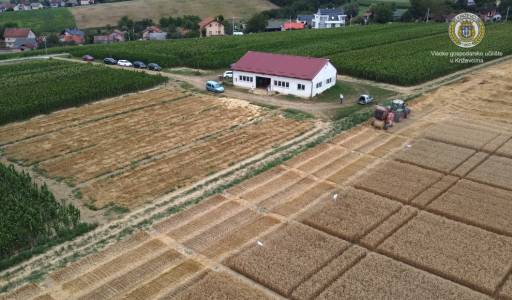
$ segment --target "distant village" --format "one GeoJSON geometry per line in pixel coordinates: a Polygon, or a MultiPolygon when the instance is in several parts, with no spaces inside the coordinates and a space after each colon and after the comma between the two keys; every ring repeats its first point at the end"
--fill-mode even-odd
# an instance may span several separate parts
{"type": "MultiPolygon", "coordinates": [[[[3,28],[3,41],[0,39],[0,52],[7,52],[24,51],[66,45],[100,44],[119,43],[131,40],[164,40],[168,39],[201,37],[206,38],[228,35],[245,35],[248,23],[240,22],[235,24],[225,20],[223,16],[209,17],[202,19],[196,16],[185,16],[176,18],[172,17],[160,19],[157,25],[150,19],[135,21],[124,16],[115,27],[90,30],[82,30],[75,28],[63,28],[61,32],[57,33],[44,34],[39,36],[30,28],[3,28]]],[[[364,25],[372,22],[375,16],[373,11],[369,10],[356,18],[341,8],[319,8],[316,13],[308,15],[298,15],[293,19],[267,19],[259,31],[269,32],[280,31],[315,29],[340,28],[355,23],[364,25]]],[[[8,3],[0,4],[0,12],[11,10],[15,11],[24,10],[43,9],[81,5],[94,5],[96,0],[45,0],[47,5],[39,3],[30,3],[26,0],[21,0],[16,4],[8,3]]],[[[486,22],[496,22],[501,21],[502,17],[496,10],[489,10],[479,15],[486,22]]],[[[394,8],[390,16],[390,21],[401,22],[408,9],[394,8]]],[[[437,21],[449,21],[456,14],[450,14],[437,21]]],[[[468,6],[474,0],[468,0],[468,6]]]]}
{"type": "Polygon", "coordinates": [[[9,2],[0,4],[0,12],[15,11],[25,11],[43,9],[66,7],[83,6],[96,4],[96,0],[45,0],[41,2],[32,2],[28,0],[20,0],[15,3],[9,2]]]}

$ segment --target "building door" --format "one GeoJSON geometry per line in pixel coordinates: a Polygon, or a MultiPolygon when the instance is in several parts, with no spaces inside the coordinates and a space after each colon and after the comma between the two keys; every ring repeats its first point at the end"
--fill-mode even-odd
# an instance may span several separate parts
{"type": "Polygon", "coordinates": [[[256,79],[256,88],[258,88],[267,89],[267,88],[271,83],[271,79],[266,77],[261,77],[257,76],[256,79]]]}

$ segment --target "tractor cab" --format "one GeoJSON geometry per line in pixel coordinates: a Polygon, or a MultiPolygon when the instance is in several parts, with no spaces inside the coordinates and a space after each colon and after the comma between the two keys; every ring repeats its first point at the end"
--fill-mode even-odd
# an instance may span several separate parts
{"type": "Polygon", "coordinates": [[[393,111],[398,111],[402,110],[402,111],[406,109],[404,100],[396,99],[394,101],[393,99],[391,106],[393,111]]]}
{"type": "Polygon", "coordinates": [[[403,119],[407,118],[411,111],[403,100],[397,99],[396,99],[392,101],[391,106],[391,111],[393,111],[395,115],[394,116],[394,120],[395,122],[399,122],[403,119]]]}

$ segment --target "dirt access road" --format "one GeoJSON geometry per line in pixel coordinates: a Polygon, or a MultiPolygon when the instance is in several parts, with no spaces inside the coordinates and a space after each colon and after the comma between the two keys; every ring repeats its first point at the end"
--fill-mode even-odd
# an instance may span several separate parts
{"type": "Polygon", "coordinates": [[[341,134],[327,143],[319,145],[289,161],[184,211],[97,254],[84,259],[54,273],[45,282],[25,286],[12,294],[18,298],[71,299],[186,299],[195,298],[284,299],[512,299],[512,80],[512,61],[472,73],[461,82],[445,86],[416,100],[412,118],[385,132],[362,126],[341,134]]]}
{"type": "MultiPolygon", "coordinates": [[[[431,91],[441,86],[455,82],[465,76],[481,69],[501,63],[510,60],[512,56],[508,56],[483,64],[478,65],[414,86],[410,86],[406,87],[360,79],[345,75],[339,75],[337,80],[373,86],[397,92],[397,98],[405,98],[431,91]]],[[[278,97],[274,97],[263,95],[258,95],[236,90],[231,88],[227,88],[223,96],[245,100],[256,104],[276,106],[282,109],[294,109],[304,111],[324,120],[329,119],[330,112],[342,107],[336,102],[330,103],[309,101],[305,100],[286,100],[278,97]]],[[[169,78],[185,82],[189,84],[199,91],[204,91],[205,87],[206,80],[218,79],[215,76],[209,75],[196,76],[192,75],[186,75],[164,72],[155,72],[147,70],[141,70],[151,74],[160,74],[169,78]]],[[[57,59],[79,62],[78,60],[58,57],[57,59]]]]}

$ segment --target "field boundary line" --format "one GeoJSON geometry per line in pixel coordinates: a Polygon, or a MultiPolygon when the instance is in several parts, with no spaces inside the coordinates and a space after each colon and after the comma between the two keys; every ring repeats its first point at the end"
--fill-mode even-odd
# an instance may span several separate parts
{"type": "Polygon", "coordinates": [[[222,170],[191,185],[156,199],[150,207],[143,207],[128,214],[123,218],[102,226],[75,240],[57,246],[18,265],[0,272],[0,277],[3,277],[10,289],[20,281],[31,273],[40,272],[45,276],[47,272],[51,271],[57,267],[62,268],[62,262],[71,263],[73,254],[79,253],[87,255],[99,245],[101,247],[110,244],[114,238],[122,236],[134,229],[147,226],[153,222],[172,214],[172,209],[199,199],[206,194],[211,193],[225,185],[225,182],[235,182],[239,178],[243,177],[267,163],[284,157],[305,146],[328,134],[332,130],[328,123],[317,121],[311,130],[282,144],[277,148],[273,148],[249,158],[227,169],[222,170]],[[58,261],[51,261],[51,257],[55,260],[56,256],[58,261]],[[65,251],[66,255],[61,254],[65,251]]]}
{"type": "MultiPolygon", "coordinates": [[[[359,257],[352,261],[351,262],[348,267],[343,270],[339,273],[336,274],[333,278],[328,280],[317,292],[313,293],[309,299],[316,299],[320,294],[326,290],[339,279],[345,274],[358,264],[364,259],[365,259],[369,251],[365,251],[363,247],[363,249],[364,253],[359,257]]],[[[343,253],[339,256],[333,259],[330,263],[336,259],[344,255],[349,249],[357,247],[361,247],[359,245],[352,243],[351,243],[349,247],[343,251],[343,253]]],[[[300,285],[299,284],[292,292],[296,290],[300,285]]],[[[320,269],[320,271],[318,273],[322,271],[320,269]]],[[[313,274],[313,276],[315,275],[317,274],[313,274]]],[[[307,279],[309,280],[311,277],[307,279]]]]}

